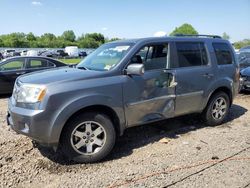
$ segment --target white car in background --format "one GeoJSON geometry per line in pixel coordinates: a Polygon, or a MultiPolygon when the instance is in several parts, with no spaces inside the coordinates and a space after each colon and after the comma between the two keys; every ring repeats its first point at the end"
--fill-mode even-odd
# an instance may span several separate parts
{"type": "Polygon", "coordinates": [[[69,56],[70,57],[79,57],[79,50],[77,46],[67,46],[66,48],[65,46],[65,51],[69,56]]]}
{"type": "Polygon", "coordinates": [[[34,50],[28,50],[26,56],[38,56],[38,51],[34,50]]]}
{"type": "Polygon", "coordinates": [[[5,58],[12,57],[13,55],[13,53],[17,52],[13,49],[6,49],[5,51],[4,49],[3,56],[5,58]]]}

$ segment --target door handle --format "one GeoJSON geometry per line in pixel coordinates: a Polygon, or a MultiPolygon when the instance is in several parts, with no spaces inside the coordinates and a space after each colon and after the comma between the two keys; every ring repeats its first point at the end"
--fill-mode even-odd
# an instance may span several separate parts
{"type": "Polygon", "coordinates": [[[17,72],[16,75],[21,75],[25,74],[25,72],[17,72]]]}
{"type": "Polygon", "coordinates": [[[178,83],[174,81],[175,82],[171,82],[169,87],[172,88],[172,87],[176,87],[178,84],[178,83]]]}
{"type": "Polygon", "coordinates": [[[215,75],[214,74],[206,73],[202,75],[205,77],[210,78],[211,78],[215,75]]]}

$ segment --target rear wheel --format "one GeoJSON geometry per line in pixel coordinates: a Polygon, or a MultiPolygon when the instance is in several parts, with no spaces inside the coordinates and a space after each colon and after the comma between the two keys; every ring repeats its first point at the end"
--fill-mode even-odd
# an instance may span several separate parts
{"type": "Polygon", "coordinates": [[[79,115],[79,117],[76,117],[69,122],[64,126],[66,126],[63,131],[61,140],[60,147],[63,152],[68,158],[77,162],[88,163],[95,162],[99,161],[108,155],[112,149],[115,143],[116,133],[113,125],[109,117],[104,114],[94,113],[84,113],[83,115],[79,115]]]}
{"type": "Polygon", "coordinates": [[[203,116],[205,120],[208,125],[213,126],[221,124],[225,119],[227,116],[229,111],[230,103],[229,97],[226,93],[222,92],[217,92],[219,93],[214,94],[209,101],[207,106],[203,113],[203,116]]]}

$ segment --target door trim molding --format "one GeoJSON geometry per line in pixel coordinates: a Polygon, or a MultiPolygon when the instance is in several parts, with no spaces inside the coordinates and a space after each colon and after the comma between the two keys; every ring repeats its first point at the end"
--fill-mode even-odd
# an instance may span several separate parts
{"type": "Polygon", "coordinates": [[[167,95],[165,96],[155,97],[155,98],[144,100],[136,102],[128,103],[127,106],[131,106],[138,105],[145,103],[152,102],[159,100],[163,100],[166,99],[164,100],[173,99],[177,96],[175,95],[167,95]]]}

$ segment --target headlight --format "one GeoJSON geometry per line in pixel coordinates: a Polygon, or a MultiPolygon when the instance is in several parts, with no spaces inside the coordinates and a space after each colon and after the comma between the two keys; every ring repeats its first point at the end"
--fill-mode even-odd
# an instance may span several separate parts
{"type": "Polygon", "coordinates": [[[240,79],[240,81],[245,81],[247,79],[246,76],[241,76],[240,79]]]}
{"type": "Polygon", "coordinates": [[[16,102],[23,103],[34,103],[41,102],[43,99],[46,93],[46,88],[45,86],[37,85],[27,84],[23,84],[17,89],[20,91],[15,91],[16,93],[15,97],[16,101],[16,102]]]}

